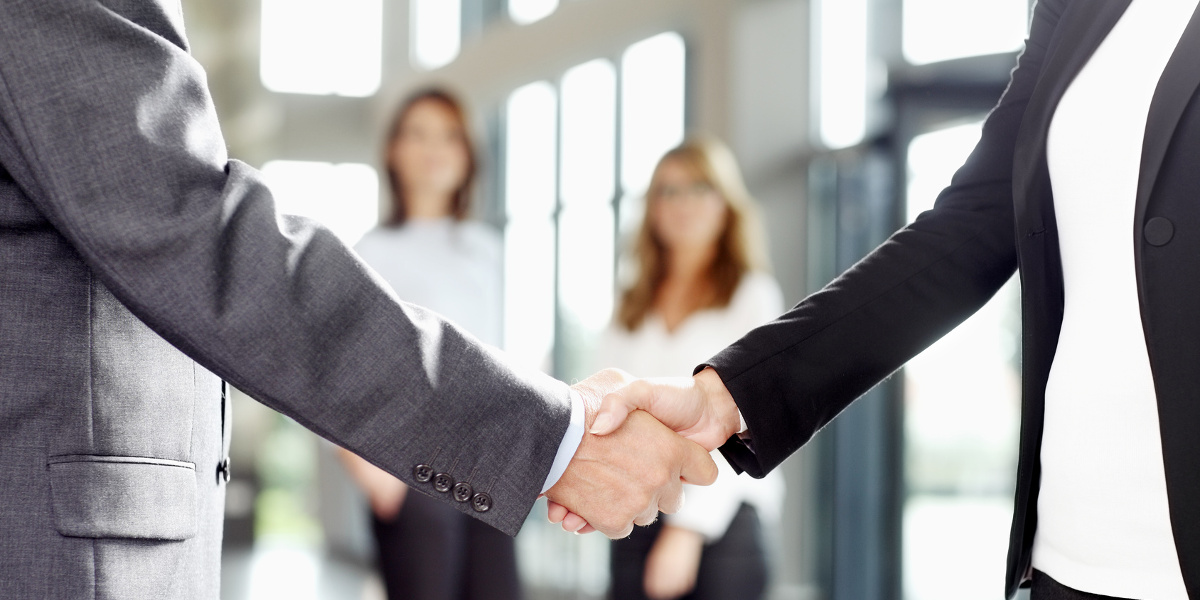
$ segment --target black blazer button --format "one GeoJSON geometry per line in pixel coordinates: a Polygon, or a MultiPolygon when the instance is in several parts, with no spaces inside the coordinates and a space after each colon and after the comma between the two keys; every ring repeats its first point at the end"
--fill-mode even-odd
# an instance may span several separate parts
{"type": "Polygon", "coordinates": [[[434,488],[437,492],[444,493],[450,491],[454,484],[453,478],[449,474],[443,473],[439,473],[434,476],[433,482],[434,488]]]}
{"type": "Polygon", "coordinates": [[[227,483],[231,480],[230,462],[228,457],[224,457],[219,463],[217,467],[217,475],[218,483],[227,483]]]}
{"type": "Polygon", "coordinates": [[[1144,236],[1147,242],[1154,246],[1164,246],[1172,239],[1174,232],[1174,228],[1173,224],[1169,219],[1162,217],[1154,217],[1147,221],[1144,228],[1144,236]]]}
{"type": "Polygon", "coordinates": [[[415,480],[420,483],[427,483],[434,477],[434,470],[428,465],[421,464],[414,467],[413,474],[415,480]]]}
{"type": "Polygon", "coordinates": [[[483,513],[487,512],[492,508],[493,502],[489,495],[483,492],[475,494],[472,498],[472,507],[476,512],[483,513]]]}
{"type": "Polygon", "coordinates": [[[454,500],[461,503],[471,500],[473,493],[473,489],[468,483],[460,482],[454,486],[452,491],[454,500]]]}

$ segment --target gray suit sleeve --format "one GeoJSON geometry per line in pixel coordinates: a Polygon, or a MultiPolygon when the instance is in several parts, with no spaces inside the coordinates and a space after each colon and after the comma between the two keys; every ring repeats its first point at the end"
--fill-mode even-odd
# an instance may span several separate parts
{"type": "Polygon", "coordinates": [[[302,219],[277,216],[270,191],[257,171],[227,157],[202,70],[188,53],[178,4],[171,0],[0,0],[0,163],[114,295],[153,330],[206,367],[259,400],[429,493],[432,484],[414,481],[413,466],[425,463],[491,497],[492,509],[482,513],[446,494],[433,494],[511,535],[516,532],[537,496],[570,419],[567,386],[537,373],[520,373],[468,335],[432,313],[399,301],[329,231],[302,219]]]}

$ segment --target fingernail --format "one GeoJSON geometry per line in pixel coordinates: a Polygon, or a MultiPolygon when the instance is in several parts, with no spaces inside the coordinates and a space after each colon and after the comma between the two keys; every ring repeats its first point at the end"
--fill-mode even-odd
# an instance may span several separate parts
{"type": "Polygon", "coordinates": [[[602,413],[596,418],[590,431],[594,435],[601,435],[608,432],[610,426],[613,419],[608,413],[602,413]]]}

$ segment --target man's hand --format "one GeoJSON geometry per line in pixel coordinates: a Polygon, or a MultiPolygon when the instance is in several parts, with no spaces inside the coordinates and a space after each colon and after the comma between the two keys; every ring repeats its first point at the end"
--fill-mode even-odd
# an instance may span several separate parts
{"type": "MultiPolygon", "coordinates": [[[[682,483],[709,485],[716,479],[717,469],[707,451],[696,444],[682,438],[644,412],[624,412],[621,421],[602,437],[587,432],[562,477],[546,494],[563,516],[570,509],[578,525],[564,528],[582,532],[597,530],[614,539],[628,536],[634,525],[645,525],[654,521],[659,511],[670,513],[676,511],[683,503],[682,483]]],[[[601,398],[631,381],[627,373],[607,369],[573,386],[583,399],[585,407],[585,428],[592,430],[601,398]]]]}
{"type": "Polygon", "coordinates": [[[632,410],[644,410],[671,429],[712,452],[740,430],[740,418],[737,406],[717,373],[711,369],[705,369],[691,378],[671,378],[638,380],[606,396],[589,431],[594,435],[604,436],[620,427],[632,410]]]}

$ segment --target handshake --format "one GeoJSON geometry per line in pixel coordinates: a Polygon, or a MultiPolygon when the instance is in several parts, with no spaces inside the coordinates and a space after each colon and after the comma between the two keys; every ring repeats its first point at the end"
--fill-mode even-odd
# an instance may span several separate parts
{"type": "Polygon", "coordinates": [[[545,494],[549,501],[548,518],[568,531],[580,533],[599,531],[612,539],[627,537],[636,525],[647,525],[655,521],[659,512],[673,513],[683,505],[682,484],[711,485],[717,477],[717,468],[709,454],[739,431],[741,420],[736,404],[715,372],[709,368],[690,378],[636,380],[622,371],[610,369],[598,373],[572,387],[582,397],[585,408],[585,435],[562,477],[545,494]]]}

